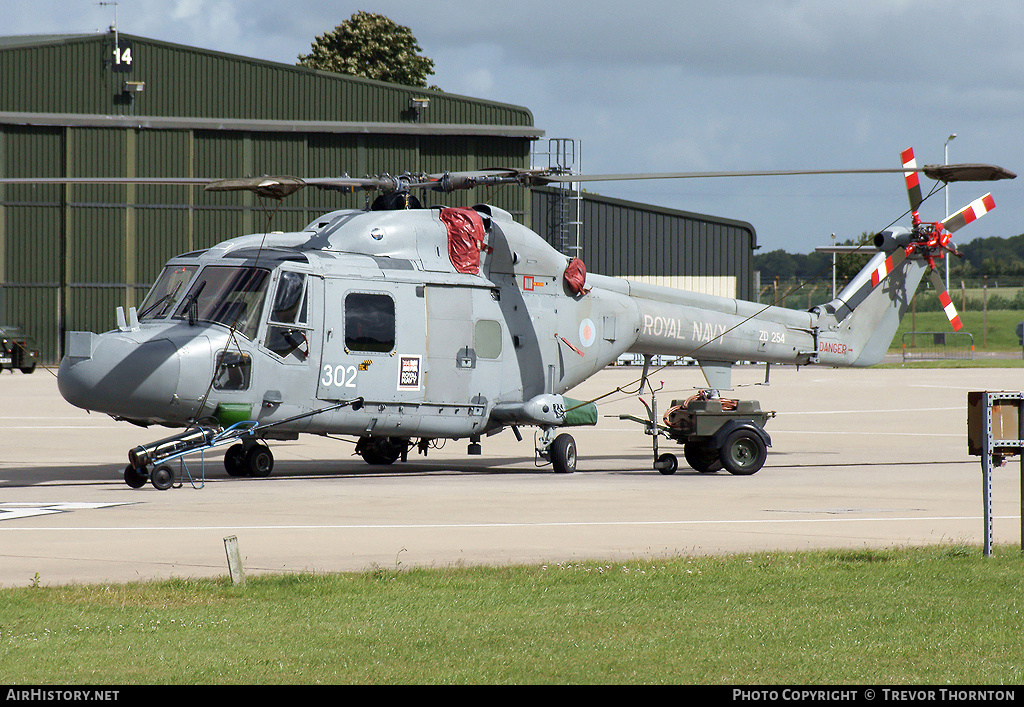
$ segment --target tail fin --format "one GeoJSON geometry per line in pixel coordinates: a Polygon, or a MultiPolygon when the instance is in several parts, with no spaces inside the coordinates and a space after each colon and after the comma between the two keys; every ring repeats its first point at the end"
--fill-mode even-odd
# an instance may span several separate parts
{"type": "MultiPolygon", "coordinates": [[[[877,287],[872,282],[872,277],[885,263],[891,252],[879,251],[851,281],[836,298],[824,306],[824,314],[834,316],[836,330],[842,342],[858,354],[852,365],[869,366],[881,361],[889,347],[928,266],[921,258],[908,258],[899,263],[877,287]]],[[[900,240],[898,232],[890,242],[900,240]]]]}

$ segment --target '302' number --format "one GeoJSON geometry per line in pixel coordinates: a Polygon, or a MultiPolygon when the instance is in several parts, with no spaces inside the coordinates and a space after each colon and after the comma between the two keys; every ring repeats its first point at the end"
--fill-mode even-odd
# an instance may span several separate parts
{"type": "Polygon", "coordinates": [[[349,388],[356,388],[355,381],[358,371],[356,366],[347,366],[341,365],[333,366],[326,364],[322,368],[323,374],[319,382],[324,386],[329,387],[335,386],[349,388]]]}

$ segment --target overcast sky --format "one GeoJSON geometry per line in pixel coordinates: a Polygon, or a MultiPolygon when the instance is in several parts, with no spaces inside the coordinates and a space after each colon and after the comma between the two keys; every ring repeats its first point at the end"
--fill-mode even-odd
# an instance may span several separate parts
{"type": "MultiPolygon", "coordinates": [[[[447,92],[526,106],[547,137],[580,140],[578,172],[597,173],[816,168],[896,168],[902,148],[914,146],[919,163],[942,163],[949,134],[949,162],[990,162],[1024,174],[1024,4],[1019,0],[762,0],[590,1],[381,0],[353,2],[345,0],[120,0],[116,8],[121,32],[294,65],[315,38],[360,10],[381,13],[410,28],[437,71],[429,81],[447,92]]],[[[810,252],[814,247],[880,230],[901,216],[909,207],[901,175],[884,175],[603,183],[589,188],[604,195],[747,221],[754,225],[762,251],[810,252]]],[[[5,0],[3,35],[105,31],[114,20],[114,7],[89,0],[5,0]]],[[[950,186],[951,212],[991,190],[998,208],[957,234],[957,242],[1024,233],[1024,176],[1012,181],[950,186]]],[[[922,218],[939,221],[945,214],[945,198],[940,192],[922,207],[922,218]]]]}

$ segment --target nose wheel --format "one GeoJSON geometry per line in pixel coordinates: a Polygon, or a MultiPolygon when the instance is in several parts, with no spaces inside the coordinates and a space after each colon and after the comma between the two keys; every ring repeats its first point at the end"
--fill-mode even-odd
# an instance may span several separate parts
{"type": "Polygon", "coordinates": [[[270,475],[274,465],[274,458],[272,452],[265,444],[259,443],[253,444],[247,449],[241,442],[230,447],[225,454],[224,461],[225,469],[231,477],[265,477],[270,475]]]}

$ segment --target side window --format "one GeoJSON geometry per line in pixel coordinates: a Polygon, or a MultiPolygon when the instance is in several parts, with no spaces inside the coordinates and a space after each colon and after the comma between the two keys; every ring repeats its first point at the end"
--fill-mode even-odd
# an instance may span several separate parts
{"type": "Polygon", "coordinates": [[[474,328],[474,346],[477,356],[486,359],[496,359],[500,356],[502,348],[501,327],[499,322],[491,320],[478,320],[474,328]]]}
{"type": "Polygon", "coordinates": [[[307,309],[305,279],[305,274],[282,270],[276,291],[270,319],[273,322],[288,323],[292,324],[299,323],[304,324],[307,320],[307,309]]]}
{"type": "Polygon", "coordinates": [[[349,293],[345,299],[345,347],[350,351],[387,353],[395,348],[395,302],[389,295],[362,293],[349,293]]]}
{"type": "Polygon", "coordinates": [[[245,390],[249,388],[251,372],[251,358],[247,353],[229,352],[220,353],[217,358],[217,368],[213,387],[217,390],[245,390]]]}
{"type": "Polygon", "coordinates": [[[289,271],[281,271],[270,314],[270,324],[267,329],[266,348],[284,359],[293,354],[299,360],[305,360],[309,354],[309,342],[305,327],[308,320],[308,311],[306,278],[305,274],[289,271]]]}

